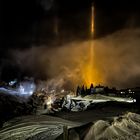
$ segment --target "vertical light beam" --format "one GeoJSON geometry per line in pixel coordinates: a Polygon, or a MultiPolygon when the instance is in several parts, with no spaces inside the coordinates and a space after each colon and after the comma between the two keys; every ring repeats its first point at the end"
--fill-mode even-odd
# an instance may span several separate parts
{"type": "Polygon", "coordinates": [[[94,74],[95,74],[93,70],[94,68],[94,44],[93,40],[94,34],[94,7],[92,3],[91,10],[91,31],[89,32],[91,32],[90,47],[89,63],[89,75],[88,73],[89,79],[89,84],[94,83],[95,85],[95,81],[94,77],[95,79],[94,74]]]}
{"type": "Polygon", "coordinates": [[[90,33],[89,48],[89,52],[87,56],[88,58],[84,65],[84,69],[83,73],[85,84],[88,86],[90,86],[91,83],[96,84],[97,84],[96,81],[97,81],[96,72],[94,68],[94,44],[93,40],[94,34],[94,8],[93,3],[91,7],[90,26],[90,33]]]}
{"type": "Polygon", "coordinates": [[[92,3],[91,12],[91,38],[93,38],[94,34],[94,7],[92,3]]]}

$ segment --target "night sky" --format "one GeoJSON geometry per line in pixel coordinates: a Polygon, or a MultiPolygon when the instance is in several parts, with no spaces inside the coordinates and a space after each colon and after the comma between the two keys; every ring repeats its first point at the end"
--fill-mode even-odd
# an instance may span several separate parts
{"type": "MultiPolygon", "coordinates": [[[[0,51],[0,64],[3,65],[3,59],[8,58],[8,50],[16,48],[20,49],[29,48],[33,46],[33,45],[37,46],[44,45],[44,44],[50,47],[54,47],[62,45],[65,43],[70,42],[77,40],[85,40],[89,38],[90,34],[90,29],[89,24],[90,26],[91,3],[95,2],[94,3],[95,11],[95,38],[101,38],[111,34],[119,30],[127,28],[136,28],[140,26],[140,17],[139,2],[135,0],[93,0],[95,1],[89,0],[12,0],[1,0],[1,5],[0,3],[1,9],[0,26],[1,30],[0,51]]],[[[17,71],[17,69],[13,66],[12,71],[17,71]]]]}
{"type": "MultiPolygon", "coordinates": [[[[65,34],[65,33],[69,35],[71,39],[81,39],[88,38],[88,25],[89,23],[88,18],[92,0],[50,0],[19,0],[21,1],[16,0],[10,1],[12,0],[2,0],[1,3],[2,8],[1,15],[1,25],[2,35],[1,48],[22,47],[27,47],[31,45],[29,44],[36,43],[50,43],[52,39],[55,39],[55,35],[51,26],[53,26],[55,18],[57,18],[59,23],[58,22],[59,28],[59,35],[64,39],[62,40],[70,41],[65,34]],[[45,28],[42,29],[43,24],[45,24],[45,28]]],[[[95,24],[96,30],[95,37],[101,37],[116,31],[127,26],[140,26],[140,18],[139,3],[135,0],[94,0],[95,12],[95,24]]]]}

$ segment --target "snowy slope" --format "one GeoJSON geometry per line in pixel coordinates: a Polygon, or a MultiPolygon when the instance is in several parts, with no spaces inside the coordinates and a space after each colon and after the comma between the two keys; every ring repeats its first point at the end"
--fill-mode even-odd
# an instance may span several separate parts
{"type": "Polygon", "coordinates": [[[103,139],[112,140],[140,140],[140,115],[133,113],[128,113],[120,117],[115,117],[113,121],[110,123],[107,121],[100,120],[98,121],[94,124],[91,127],[85,138],[85,140],[99,140],[103,139]]]}

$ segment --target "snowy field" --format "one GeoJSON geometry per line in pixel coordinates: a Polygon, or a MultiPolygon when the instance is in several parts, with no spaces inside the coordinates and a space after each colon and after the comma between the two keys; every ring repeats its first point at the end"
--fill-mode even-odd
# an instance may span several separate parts
{"type": "Polygon", "coordinates": [[[75,100],[80,100],[91,101],[93,103],[105,102],[110,101],[124,102],[131,103],[136,102],[136,100],[132,98],[128,98],[116,97],[107,96],[99,94],[96,94],[92,95],[88,95],[84,97],[79,96],[74,98],[71,98],[75,100]]]}
{"type": "Polygon", "coordinates": [[[41,140],[46,140],[47,137],[47,140],[52,140],[59,136],[63,131],[63,126],[66,125],[68,126],[68,128],[76,127],[82,125],[82,123],[78,123],[69,121],[55,117],[54,117],[43,115],[39,116],[31,116],[19,117],[12,120],[4,124],[4,126],[0,131],[0,140],[17,140],[15,139],[22,140],[30,139],[41,140]]]}
{"type": "Polygon", "coordinates": [[[140,138],[140,115],[133,113],[129,112],[121,116],[111,118],[107,120],[99,120],[91,122],[89,126],[88,124],[83,130],[82,125],[86,125],[85,124],[69,121],[55,117],[45,116],[28,116],[20,118],[16,118],[9,122],[5,123],[4,127],[0,131],[0,139],[3,140],[17,140],[15,139],[23,140],[27,140],[25,139],[32,140],[53,140],[57,139],[58,140],[62,140],[63,126],[67,125],[69,129],[69,139],[72,140],[82,140],[80,139],[87,140],[117,140],[139,140],[140,138]]]}

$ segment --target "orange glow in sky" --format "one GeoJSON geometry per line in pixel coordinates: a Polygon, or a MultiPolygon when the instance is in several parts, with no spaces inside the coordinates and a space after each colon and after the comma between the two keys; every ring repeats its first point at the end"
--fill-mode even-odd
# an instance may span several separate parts
{"type": "Polygon", "coordinates": [[[84,68],[82,72],[83,77],[85,84],[89,87],[91,83],[95,84],[95,85],[99,84],[102,80],[100,77],[100,76],[96,68],[95,62],[94,49],[94,39],[93,41],[94,33],[94,7],[92,4],[91,11],[91,16],[90,21],[91,19],[90,31],[91,39],[89,41],[89,46],[87,46],[89,51],[87,52],[89,52],[87,61],[84,62],[84,68]]]}

